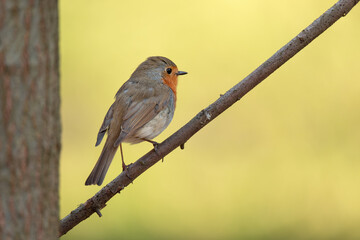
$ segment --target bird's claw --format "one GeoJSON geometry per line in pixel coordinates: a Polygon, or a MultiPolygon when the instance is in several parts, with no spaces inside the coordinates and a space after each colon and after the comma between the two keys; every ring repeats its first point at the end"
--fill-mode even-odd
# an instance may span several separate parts
{"type": "Polygon", "coordinates": [[[158,148],[158,145],[160,145],[156,142],[151,143],[153,144],[154,150],[159,156],[158,148]]]}
{"type": "Polygon", "coordinates": [[[133,164],[131,163],[127,165],[126,165],[123,161],[122,166],[123,171],[129,170],[127,169],[133,164]]]}
{"type": "MultiPolygon", "coordinates": [[[[156,142],[152,142],[154,149],[155,153],[159,156],[160,156],[160,152],[158,150],[158,145],[160,145],[156,142]]],[[[164,157],[162,157],[162,162],[164,162],[164,157]]]]}

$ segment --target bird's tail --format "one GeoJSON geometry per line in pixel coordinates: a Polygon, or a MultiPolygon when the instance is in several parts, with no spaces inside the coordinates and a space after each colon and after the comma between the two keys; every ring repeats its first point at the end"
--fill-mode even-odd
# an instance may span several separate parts
{"type": "Polygon", "coordinates": [[[103,149],[99,158],[95,166],[87,179],[85,183],[85,185],[89,185],[96,184],[100,186],[102,184],[106,174],[118,147],[119,146],[115,147],[114,146],[108,138],[103,149]]]}

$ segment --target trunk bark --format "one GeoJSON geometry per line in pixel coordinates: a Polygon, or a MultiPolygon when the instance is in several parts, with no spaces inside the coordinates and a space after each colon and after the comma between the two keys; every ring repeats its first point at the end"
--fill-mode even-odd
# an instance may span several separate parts
{"type": "Polygon", "coordinates": [[[59,162],[61,126],[60,121],[59,66],[58,35],[58,5],[57,0],[1,0],[0,4],[0,239],[56,239],[58,235],[59,217],[59,162]]]}

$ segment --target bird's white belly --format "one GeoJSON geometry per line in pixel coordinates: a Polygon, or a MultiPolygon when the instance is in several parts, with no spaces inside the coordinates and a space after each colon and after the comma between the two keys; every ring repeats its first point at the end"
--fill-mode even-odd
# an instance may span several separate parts
{"type": "Polygon", "coordinates": [[[169,124],[171,121],[173,116],[170,112],[169,108],[166,108],[163,110],[150,121],[147,123],[136,132],[136,136],[137,138],[148,139],[152,139],[159,135],[169,124]]]}

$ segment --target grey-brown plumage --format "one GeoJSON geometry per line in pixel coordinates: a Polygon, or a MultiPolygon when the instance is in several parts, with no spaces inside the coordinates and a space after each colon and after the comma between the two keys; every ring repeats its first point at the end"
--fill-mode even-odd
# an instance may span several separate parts
{"type": "MultiPolygon", "coordinates": [[[[109,132],[103,149],[95,166],[84,185],[89,185],[94,184],[101,185],[117,149],[122,142],[126,142],[134,144],[143,141],[149,141],[158,135],[168,126],[172,119],[174,114],[176,99],[176,95],[177,77],[187,73],[178,70],[175,64],[170,60],[164,57],[150,57],[135,70],[128,81],[124,83],[115,96],[115,101],[109,109],[100,128],[96,143],[96,147],[100,144],[106,132],[109,132]]],[[[123,159],[123,169],[127,169],[123,159]]]]}

